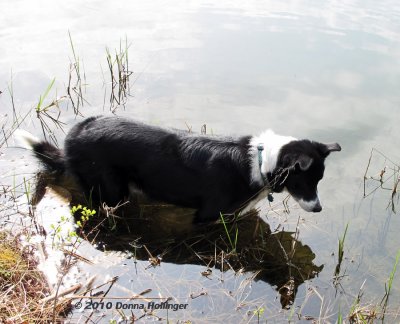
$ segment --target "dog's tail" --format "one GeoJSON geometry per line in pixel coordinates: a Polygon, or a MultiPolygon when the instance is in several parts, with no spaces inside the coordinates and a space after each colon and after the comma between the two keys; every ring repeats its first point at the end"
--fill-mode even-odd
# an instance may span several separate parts
{"type": "Polygon", "coordinates": [[[24,130],[18,129],[14,133],[14,137],[16,141],[21,147],[32,150],[37,158],[42,162],[45,167],[47,171],[61,173],[65,172],[65,160],[64,156],[63,151],[55,146],[44,140],[41,140],[28,132],[24,130]]]}

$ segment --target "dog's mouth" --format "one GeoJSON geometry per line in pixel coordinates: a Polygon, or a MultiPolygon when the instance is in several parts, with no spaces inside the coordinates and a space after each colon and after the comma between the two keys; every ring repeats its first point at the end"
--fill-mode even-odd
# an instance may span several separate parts
{"type": "Polygon", "coordinates": [[[294,198],[298,203],[302,209],[308,212],[320,212],[322,209],[322,207],[319,199],[318,196],[317,197],[311,200],[304,200],[303,198],[299,198],[295,197],[294,198]]]}

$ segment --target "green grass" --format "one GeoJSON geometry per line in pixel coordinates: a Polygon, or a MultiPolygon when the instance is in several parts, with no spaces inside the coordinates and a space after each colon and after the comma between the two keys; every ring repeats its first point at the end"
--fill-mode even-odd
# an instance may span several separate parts
{"type": "Polygon", "coordinates": [[[385,294],[380,303],[383,309],[383,312],[381,313],[385,314],[389,300],[389,297],[392,289],[394,277],[396,273],[398,264],[400,259],[400,250],[398,250],[393,267],[393,268],[389,276],[388,282],[386,283],[385,284],[385,294]]]}
{"type": "Polygon", "coordinates": [[[347,223],[345,229],[343,236],[340,239],[339,237],[338,248],[338,261],[336,266],[334,276],[337,278],[339,276],[344,255],[344,246],[347,233],[348,229],[349,223],[347,223]]]}
{"type": "Polygon", "coordinates": [[[45,104],[45,101],[53,87],[55,82],[55,78],[53,78],[42,95],[40,95],[39,100],[35,108],[36,116],[40,122],[44,138],[47,140],[48,138],[57,144],[57,140],[54,134],[53,127],[52,129],[51,124],[60,129],[63,130],[65,123],[61,122],[60,118],[61,112],[59,108],[59,103],[66,97],[55,98],[49,103],[45,104]]]}
{"type": "Polygon", "coordinates": [[[236,252],[237,243],[238,237],[238,229],[236,226],[235,236],[233,241],[232,238],[230,234],[230,232],[227,227],[227,225],[225,221],[224,216],[221,212],[220,215],[220,217],[226,233],[231,247],[231,252],[236,252]]]}
{"type": "Polygon", "coordinates": [[[50,107],[50,105],[46,106],[43,106],[44,102],[44,101],[47,97],[54,84],[55,80],[55,78],[54,77],[48,86],[45,91],[42,95],[40,95],[38,103],[36,108],[36,112],[39,113],[43,111],[44,111],[50,107]]]}
{"type": "Polygon", "coordinates": [[[338,324],[343,323],[343,318],[340,307],[339,306],[338,317],[337,322],[338,324]]]}

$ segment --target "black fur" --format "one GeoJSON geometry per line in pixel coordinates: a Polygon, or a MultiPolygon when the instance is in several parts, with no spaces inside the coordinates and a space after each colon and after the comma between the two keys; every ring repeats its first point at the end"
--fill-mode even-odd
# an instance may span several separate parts
{"type": "MultiPolygon", "coordinates": [[[[232,212],[261,188],[251,184],[250,173],[250,163],[248,154],[250,135],[235,139],[193,135],[188,132],[162,129],[118,117],[92,117],[76,125],[68,134],[65,141],[65,156],[61,154],[53,155],[54,159],[49,165],[56,168],[62,165],[77,177],[86,194],[91,196],[96,201],[104,201],[110,206],[115,205],[129,195],[128,183],[132,183],[153,199],[198,209],[196,217],[199,222],[218,218],[220,212],[232,212]]],[[[39,158],[47,162],[40,154],[39,158]]]]}
{"type": "MultiPolygon", "coordinates": [[[[217,219],[221,213],[231,213],[263,189],[263,185],[251,179],[251,157],[249,153],[251,136],[245,136],[237,138],[202,136],[183,131],[169,130],[147,125],[120,117],[91,117],[73,127],[66,138],[64,152],[45,142],[36,143],[33,148],[38,158],[46,164],[48,168],[58,172],[68,171],[77,178],[85,194],[89,196],[96,202],[104,201],[111,207],[129,196],[129,183],[133,184],[151,198],[157,200],[197,209],[196,221],[205,221],[217,219]]],[[[322,178],[325,158],[330,152],[326,145],[307,141],[293,141],[283,146],[279,154],[277,166],[268,176],[272,191],[279,192],[285,188],[297,198],[303,198],[301,191],[305,193],[307,199],[313,199],[318,181],[322,178]]]]}
{"type": "Polygon", "coordinates": [[[33,145],[33,150],[36,156],[43,164],[47,170],[52,171],[59,173],[63,173],[65,170],[65,164],[63,152],[53,145],[46,141],[42,141],[33,145]]]}
{"type": "Polygon", "coordinates": [[[325,168],[324,161],[331,151],[327,150],[327,145],[307,140],[299,140],[288,143],[281,148],[278,158],[277,166],[273,172],[268,175],[269,181],[275,183],[274,188],[274,192],[279,192],[286,188],[291,195],[296,199],[302,199],[306,201],[310,201],[317,198],[317,187],[318,183],[323,177],[325,168]]]}

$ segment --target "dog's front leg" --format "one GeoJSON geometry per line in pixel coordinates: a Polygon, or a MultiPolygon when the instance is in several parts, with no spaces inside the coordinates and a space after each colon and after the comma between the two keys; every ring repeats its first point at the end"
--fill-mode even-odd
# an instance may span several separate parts
{"type": "Polygon", "coordinates": [[[230,206],[231,205],[219,197],[214,196],[216,197],[215,198],[207,199],[195,214],[194,223],[204,223],[214,221],[220,218],[220,214],[226,212],[230,206]]]}

